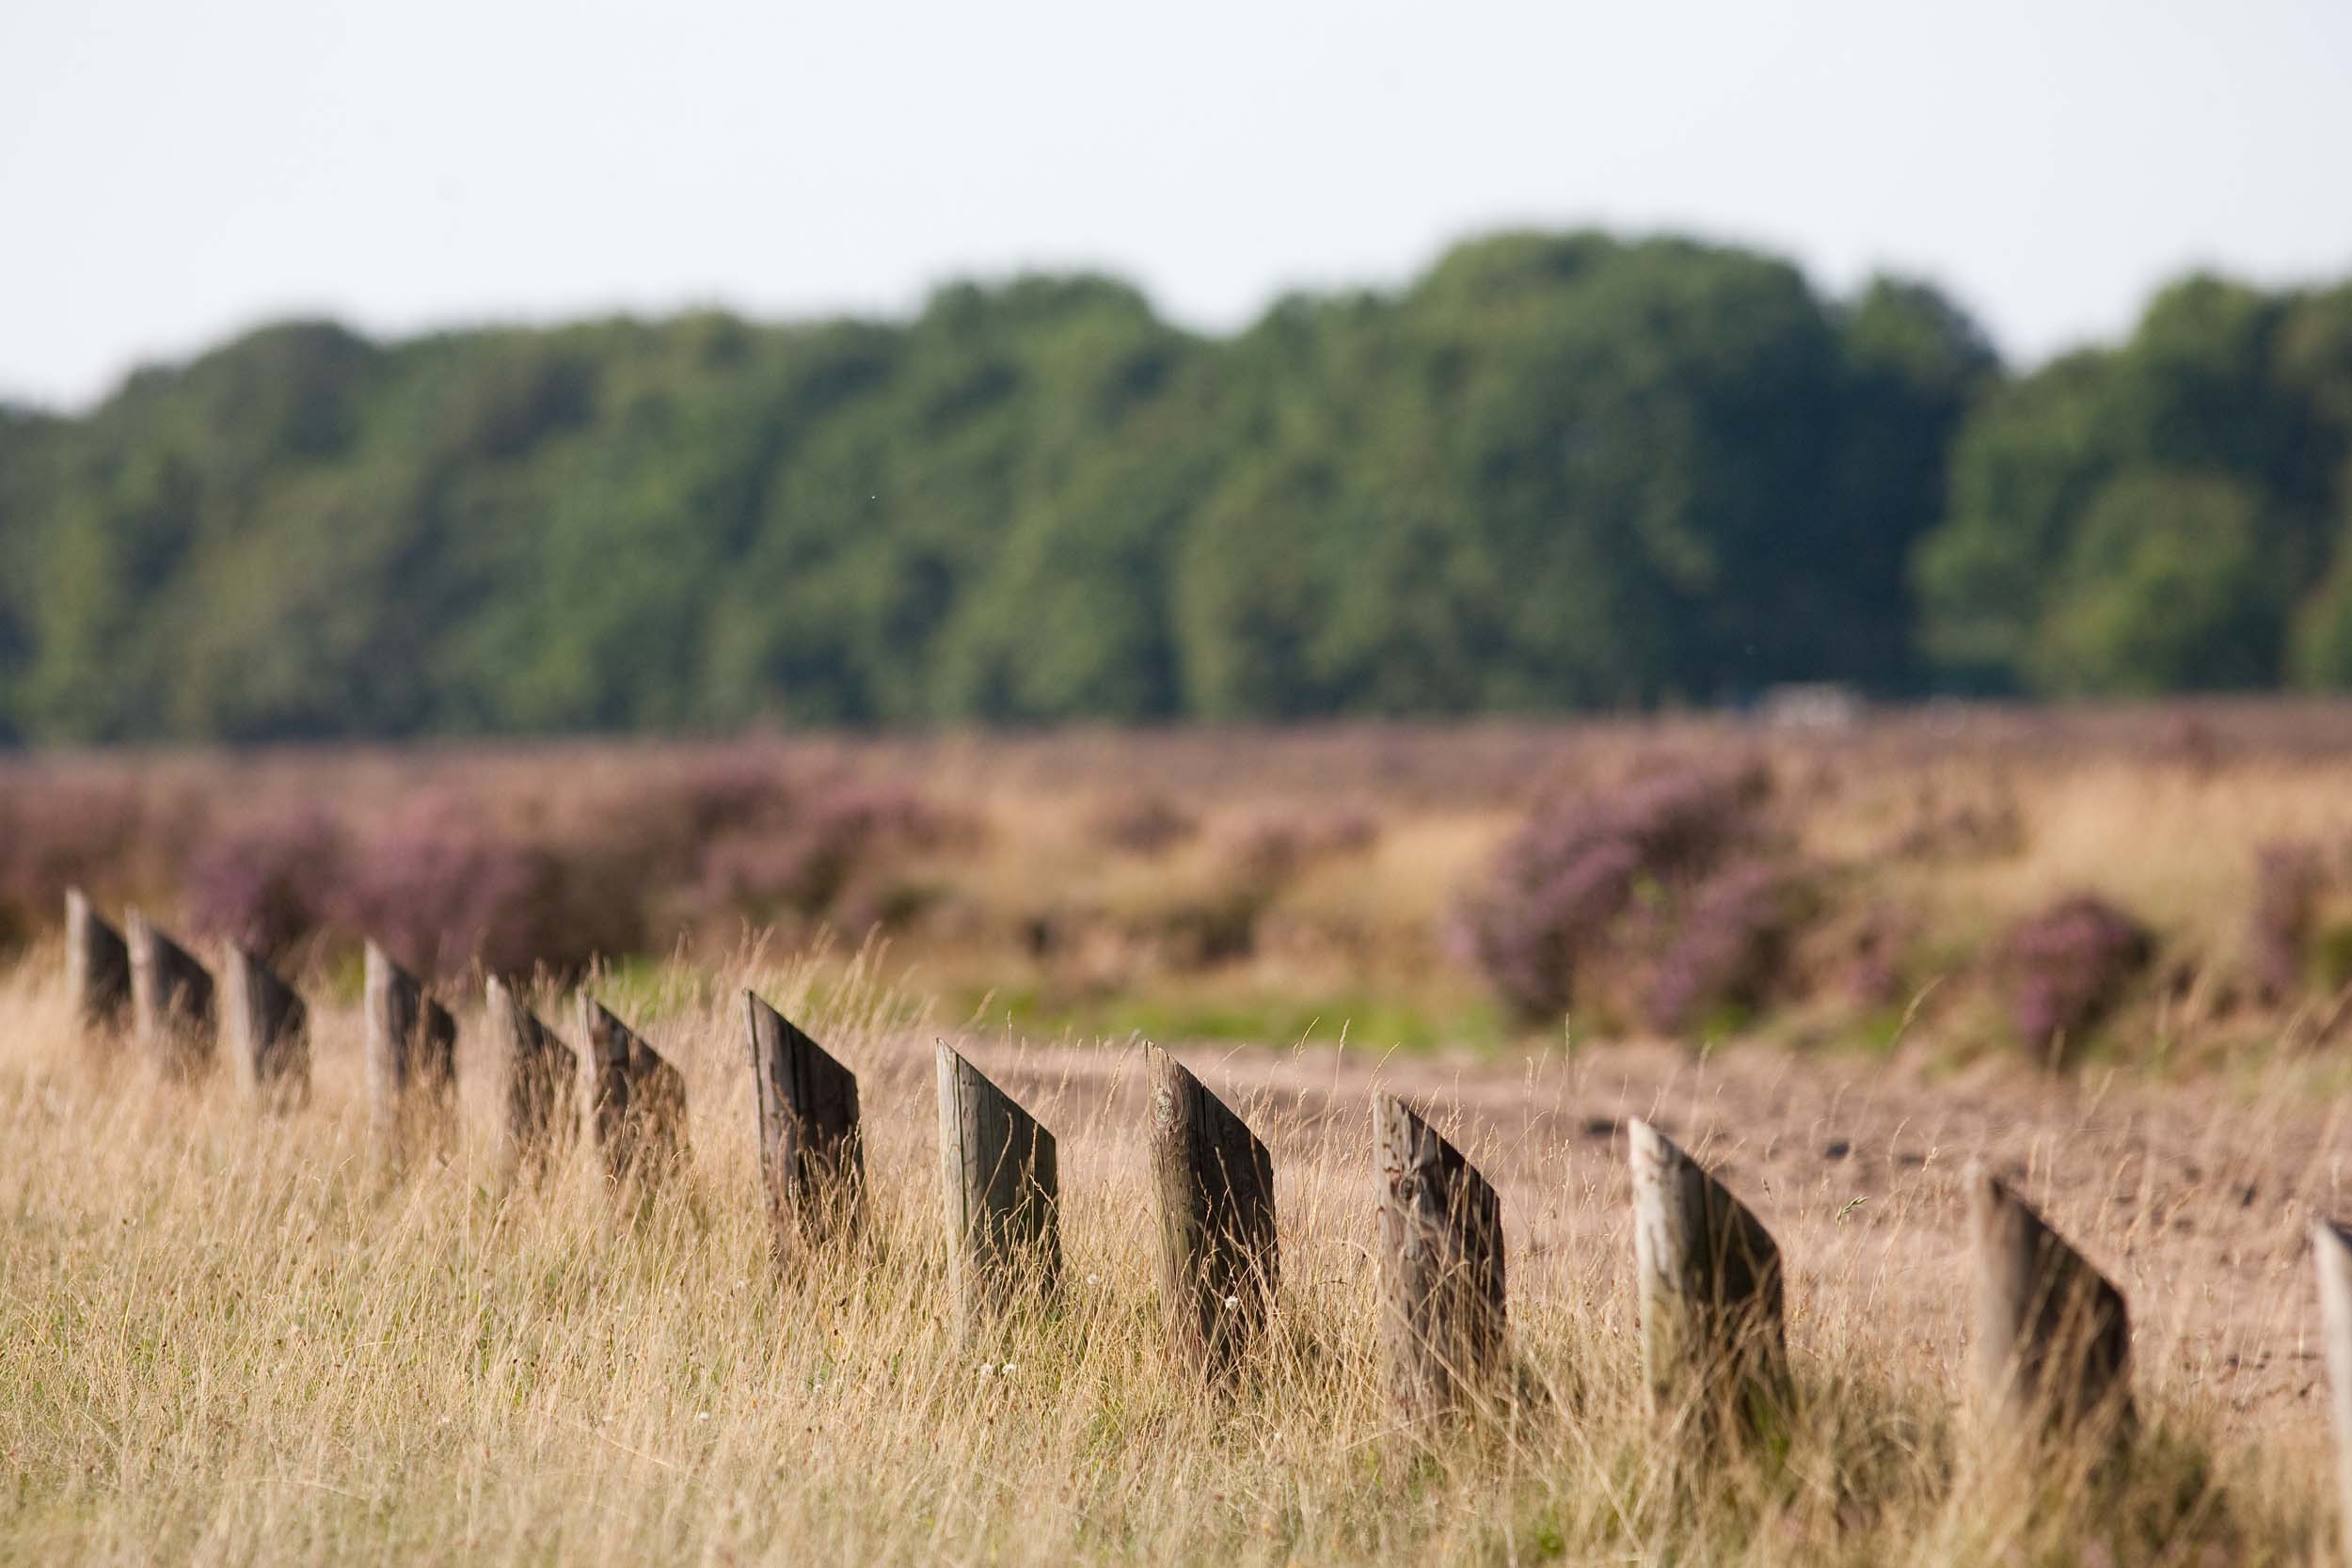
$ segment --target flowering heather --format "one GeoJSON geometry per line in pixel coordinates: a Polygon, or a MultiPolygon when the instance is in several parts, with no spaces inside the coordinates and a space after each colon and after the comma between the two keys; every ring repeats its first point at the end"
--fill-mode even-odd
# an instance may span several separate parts
{"type": "Polygon", "coordinates": [[[311,806],[273,819],[251,821],[199,845],[190,858],[183,895],[190,924],[196,931],[235,940],[266,954],[282,954],[327,922],[341,895],[345,869],[345,843],[341,828],[326,813],[311,806]]]}
{"type": "Polygon", "coordinates": [[[152,816],[135,789],[126,782],[72,782],[35,775],[11,780],[0,791],[0,935],[17,939],[56,920],[66,889],[78,884],[90,889],[122,886],[137,875],[144,837],[152,827],[152,816]]]}
{"type": "Polygon", "coordinates": [[[2263,1001],[2275,1004],[2296,995],[2301,988],[2315,913],[2325,879],[2319,852],[2313,846],[2293,843],[2265,845],[2257,852],[2254,899],[2248,924],[2248,961],[2252,979],[2263,1001]]]}
{"type": "Polygon", "coordinates": [[[696,964],[746,939],[788,952],[818,927],[893,933],[890,953],[982,994],[996,988],[1056,1024],[1118,1032],[1134,1019],[1256,1040],[1284,1037],[1295,1007],[1348,1022],[1356,1038],[1552,1029],[1572,1009],[1579,1037],[1764,1025],[1801,1003],[1806,1037],[1883,1039],[1896,1023],[1915,1050],[1967,1049],[1992,1013],[2039,1044],[2116,1034],[2121,1008],[2165,993],[2170,1039],[2225,1052],[2352,976],[2352,851],[2340,842],[2352,704],[2200,708],[2217,752],[2209,777],[2191,779],[2171,760],[2196,749],[2166,714],[1966,707],[1876,715],[1844,735],[1788,734],[1697,713],[1664,721],[968,736],[763,736],[723,742],[0,754],[0,953],[55,945],[65,887],[78,882],[110,921],[135,905],[196,940],[233,931],[317,991],[374,935],[417,967],[576,970],[590,958],[684,953],[696,964]],[[2002,935],[2089,867],[2109,866],[2130,911],[2166,910],[2165,950],[2137,981],[2109,982],[2107,945],[2087,938],[2088,961],[2049,957],[2074,926],[2002,935]]]}
{"type": "Polygon", "coordinates": [[[337,902],[337,921],[352,932],[374,935],[402,961],[424,970],[452,974],[475,960],[493,973],[527,973],[541,964],[559,970],[577,969],[596,957],[635,951],[643,942],[642,887],[599,876],[585,863],[568,863],[556,847],[500,827],[481,802],[458,798],[418,803],[355,846],[337,902]]]}
{"type": "Polygon", "coordinates": [[[2024,1044],[2042,1055],[2078,1042],[2105,1018],[2153,957],[2151,934],[2128,915],[2094,896],[2076,895],[2017,921],[2000,942],[1995,962],[2013,1027],[2024,1044]]]}
{"type": "Polygon", "coordinates": [[[1865,908],[1847,932],[1836,980],[1836,988],[1851,1003],[1871,1009],[1887,1006],[1901,998],[1904,984],[1903,966],[1906,951],[1914,936],[1913,923],[1899,907],[1883,901],[1865,908]]]}
{"type": "Polygon", "coordinates": [[[1768,787],[1761,769],[1700,767],[1652,774],[1621,788],[1562,799],[1538,807],[1496,856],[1483,885],[1465,902],[1461,917],[1471,955],[1508,1006],[1529,1021],[1556,1015],[1570,1006],[1581,970],[1598,955],[1641,882],[1680,887],[1704,877],[1730,849],[1759,836],[1758,814],[1768,787]]]}
{"type": "Polygon", "coordinates": [[[777,761],[754,752],[731,751],[696,757],[675,769],[606,786],[592,796],[573,836],[593,844],[603,868],[644,888],[693,882],[706,847],[717,841],[771,834],[792,822],[808,790],[777,761]]]}
{"type": "Polygon", "coordinates": [[[1103,847],[1144,857],[1154,856],[1191,839],[1200,830],[1199,818],[1162,794],[1149,793],[1120,801],[1095,817],[1092,835],[1103,847]]]}
{"type": "Polygon", "coordinates": [[[777,759],[745,752],[727,752],[701,758],[689,767],[668,791],[653,791],[652,800],[674,811],[696,841],[779,821],[790,816],[803,791],[777,759]]]}
{"type": "MultiPolygon", "coordinates": [[[[933,848],[956,833],[956,826],[914,794],[899,789],[846,781],[802,797],[790,815],[768,822],[762,829],[723,835],[703,848],[697,897],[704,911],[728,911],[757,919],[787,912],[817,919],[850,902],[847,895],[891,853],[933,848]]],[[[896,908],[895,900],[870,897],[855,901],[874,911],[896,908]]]]}
{"type": "Polygon", "coordinates": [[[2224,758],[2223,741],[2210,721],[2193,713],[2177,713],[2167,718],[2160,730],[2155,751],[2157,756],[2200,776],[2211,775],[2218,767],[2224,758]]]}
{"type": "Polygon", "coordinates": [[[1718,870],[1692,892],[1687,911],[1655,960],[1645,995],[1650,1024],[1666,1033],[1685,1029],[1723,1008],[1753,1009],[1763,1002],[1785,968],[1792,937],[1804,913],[1805,892],[1788,866],[1761,860],[1743,860],[1718,870]]]}

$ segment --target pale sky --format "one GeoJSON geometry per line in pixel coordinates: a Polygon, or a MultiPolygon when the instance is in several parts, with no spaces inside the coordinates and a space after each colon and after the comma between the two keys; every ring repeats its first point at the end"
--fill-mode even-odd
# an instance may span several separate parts
{"type": "Polygon", "coordinates": [[[327,312],[380,335],[455,323],[721,304],[757,316],[907,311],[940,279],[1031,268],[1104,267],[1136,281],[1179,323],[1226,331],[1288,288],[1400,283],[1462,235],[1506,225],[1687,230],[1785,252],[1836,292],[1885,266],[1946,286],[2021,360],[2127,328],[2154,284],[2194,264],[2276,283],[2352,273],[2352,0],[1613,1],[1607,4],[1127,4],[1051,0],[827,5],[440,0],[0,0],[0,396],[78,406],[142,360],[183,356],[265,318],[327,312]]]}

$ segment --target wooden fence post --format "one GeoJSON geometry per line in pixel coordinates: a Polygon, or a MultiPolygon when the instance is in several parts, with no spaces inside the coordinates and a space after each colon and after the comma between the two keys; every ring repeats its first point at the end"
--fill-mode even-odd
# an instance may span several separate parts
{"type": "Polygon", "coordinates": [[[744,998],[756,1101],[761,1174],[779,1258],[854,1229],[860,1219],[865,1184],[858,1087],[855,1075],[756,994],[747,990],[744,998]]]}
{"type": "Polygon", "coordinates": [[[67,950],[67,984],[78,1024],[86,1028],[119,1026],[131,1004],[132,980],[129,952],[124,937],[100,916],[80,888],[71,888],[65,895],[67,950]]]}
{"type": "Polygon", "coordinates": [[[502,980],[493,974],[486,981],[485,1006],[500,1043],[504,1108],[501,1138],[501,1162],[508,1179],[536,1178],[551,1167],[578,1127],[579,1062],[575,1053],[541,1022],[502,980]]]}
{"type": "Polygon", "coordinates": [[[130,970],[135,1037],[152,1060],[170,1076],[195,1078],[210,1066],[215,1041],[217,1009],[214,979],[200,962],[135,909],[126,913],[125,936],[130,970]]]}
{"type": "Polygon", "coordinates": [[[426,994],[419,980],[390,958],[381,946],[371,940],[366,943],[364,963],[365,1052],[366,1083],[372,1118],[378,1133],[398,1140],[421,1119],[437,1130],[453,1115],[455,1021],[445,1007],[426,994]]]}
{"type": "Polygon", "coordinates": [[[306,1099],[310,1085],[307,1008],[302,999],[253,952],[234,941],[224,943],[223,984],[228,1034],[235,1073],[247,1092],[268,1103],[292,1104],[306,1099]]]}
{"type": "Polygon", "coordinates": [[[667,1179],[683,1164],[686,1151],[686,1094],[682,1074],[592,997],[580,997],[580,1014],[591,1074],[588,1120],[609,1180],[614,1183],[638,1182],[649,1188],[667,1179]]]}
{"type": "Polygon", "coordinates": [[[1736,1422],[1754,1433],[1788,1394],[1782,1263],[1776,1243],[1752,1212],[1675,1143],[1638,1118],[1629,1124],[1638,1295],[1645,1369],[1654,1409],[1668,1414],[1688,1403],[1711,1429],[1727,1430],[1736,1422]]]}
{"type": "Polygon", "coordinates": [[[1179,1353],[1213,1376],[1228,1372],[1263,1328],[1279,1277],[1271,1154],[1239,1117],[1167,1052],[1146,1045],[1152,1127],[1151,1158],[1160,1219],[1160,1282],[1163,1303],[1179,1353]]]}
{"type": "Polygon", "coordinates": [[[937,1091],[944,1196],[952,1291],[964,1330],[977,1328],[1024,1297],[1042,1297],[1054,1290],[1059,1268],[1057,1152],[1053,1135],[944,1040],[936,1042],[937,1091]]]}
{"type": "Polygon", "coordinates": [[[2336,1445],[2340,1514],[2339,1530],[2344,1560],[2352,1564],[2352,1229],[2319,1217],[2312,1222],[2312,1234],[2322,1311],[2324,1352],[2329,1386],[2331,1419],[2336,1445]]]}
{"type": "Polygon", "coordinates": [[[1970,1170],[1970,1216],[1977,1255],[1977,1332],[1974,1355],[1979,1387],[1997,1418],[2028,1434],[2068,1433],[2089,1422],[2105,1422],[2120,1433],[2131,1424],[2129,1317],[2122,1292],[2001,1181],[1978,1164],[1970,1170]]]}
{"type": "Polygon", "coordinates": [[[1402,1100],[1382,1095],[1375,1115],[1384,1192],[1380,1218],[1380,1254],[1384,1278],[1382,1333],[1390,1359],[1393,1398],[1407,1418],[1420,1419],[1454,1411],[1470,1392],[1491,1381],[1502,1368],[1505,1322],[1504,1248],[1498,1196],[1483,1176],[1402,1100]]]}

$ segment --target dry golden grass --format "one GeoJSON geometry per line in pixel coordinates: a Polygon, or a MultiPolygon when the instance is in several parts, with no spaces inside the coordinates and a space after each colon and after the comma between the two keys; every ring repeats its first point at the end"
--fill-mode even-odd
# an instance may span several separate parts
{"type": "MultiPolygon", "coordinates": [[[[29,1562],[774,1563],[1351,1562],[1849,1564],[2320,1562],[2334,1546],[2324,1452],[2304,1404],[2244,1430],[2218,1372],[2178,1356],[2179,1330],[2143,1334],[2139,1393],[2151,1425],[2124,1466],[2098,1475],[1975,1463],[1947,1338],[1959,1307],[1917,1288],[1952,1275],[1934,1188],[1953,1152],[1898,1108],[1759,1050],[1727,1078],[1643,1057],[1366,1064],[1322,1051],[1246,1062],[1191,1053],[1207,1080],[1240,1101],[1276,1147],[1284,1253],[1277,1333],[1230,1394],[1198,1388],[1162,1354],[1131,1050],[1028,1052],[1016,1039],[959,1037],[1062,1137],[1067,1281],[1057,1305],[980,1343],[961,1343],[946,1319],[926,1021],[876,986],[872,967],[746,958],[714,971],[674,967],[612,997],[689,1080],[693,1174],[645,1207],[616,1203],[575,1161],[545,1190],[503,1192],[496,1180],[479,1006],[461,1007],[462,1126],[447,1149],[390,1170],[369,1148],[359,1097],[357,1007],[315,994],[316,1096],[297,1114],[257,1116],[223,1078],[174,1088],[75,1039],[45,951],[0,983],[0,1560],[29,1562]],[[1618,1154],[1607,1141],[1569,1148],[1581,1119],[1666,1105],[1792,1243],[1792,1346],[1802,1395],[1785,1439],[1748,1455],[1694,1460],[1644,1404],[1632,1333],[1618,1154]],[[1378,1081],[1414,1091],[1499,1180],[1511,1243],[1512,1386],[1459,1430],[1417,1435],[1391,1424],[1376,1354],[1366,1088],[1378,1081]],[[874,1214],[863,1243],[779,1278],[755,1184],[749,1082],[736,990],[750,983],[799,1016],[864,1078],[874,1214]],[[1765,1125],[1832,1130],[1854,1116],[1855,1158],[1792,1176],[1765,1125]],[[1878,1182],[1876,1206],[1847,1198],[1850,1174],[1878,1182]],[[1898,1153],[1925,1138],[1918,1186],[1898,1153]]],[[[1987,1145],[2013,1115],[2036,1120],[2007,1148],[2064,1156],[2085,1131],[2141,1141],[2197,1101],[2127,1109],[2000,1080],[1963,1092],[1987,1145]]],[[[2053,1212],[2109,1266],[2147,1243],[2153,1161],[2127,1203],[2069,1199],[2053,1212]]],[[[2184,1294],[2308,1290],[2249,1268],[2176,1282],[2184,1294]]],[[[2192,1144],[2220,1162],[2267,1105],[2192,1144]]],[[[2335,1176],[2312,1174],[2297,1201],[2334,1197],[2335,1176]]],[[[2291,1127],[2298,1152],[2333,1128],[2291,1127]]]]}

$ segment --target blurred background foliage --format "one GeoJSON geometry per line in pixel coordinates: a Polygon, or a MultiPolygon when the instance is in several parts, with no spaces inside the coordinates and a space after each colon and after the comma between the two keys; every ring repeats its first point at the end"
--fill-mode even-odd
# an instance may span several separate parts
{"type": "Polygon", "coordinates": [[[326,321],[272,325],[182,366],[143,370],[82,416],[0,409],[0,736],[32,742],[834,725],[1549,710],[1733,700],[1778,681],[1843,680],[1889,696],[1942,690],[2100,695],[2352,682],[2352,286],[2272,293],[2201,276],[2162,292],[2128,341],[2011,374],[1967,315],[1929,286],[1889,278],[1832,300],[1784,261],[1730,246],[1589,233],[1504,233],[1462,244],[1400,293],[1288,296],[1231,339],[1179,331],[1120,281],[1077,276],[943,287],[912,321],[759,325],[719,313],[453,332],[378,343],[326,321]]]}

